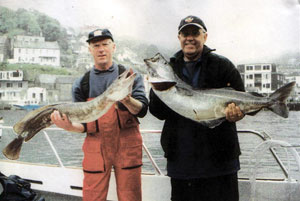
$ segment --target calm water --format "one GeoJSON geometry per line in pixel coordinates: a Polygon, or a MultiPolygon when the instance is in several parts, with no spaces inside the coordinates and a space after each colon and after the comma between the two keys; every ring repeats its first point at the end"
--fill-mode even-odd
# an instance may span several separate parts
{"type": "MultiPolygon", "coordinates": [[[[285,141],[295,145],[300,145],[300,112],[295,112],[291,111],[288,119],[282,118],[268,111],[263,111],[254,116],[247,116],[237,124],[238,129],[250,129],[259,131],[263,131],[271,135],[272,139],[285,141]]],[[[83,155],[81,148],[85,135],[86,134],[70,133],[63,131],[56,131],[50,130],[46,132],[53,143],[62,161],[65,166],[81,166],[81,162],[83,155]]],[[[28,162],[50,164],[59,164],[50,146],[47,141],[43,132],[41,132],[22,147],[21,155],[19,160],[28,162]]],[[[253,135],[240,134],[239,137],[242,150],[241,161],[241,170],[238,175],[241,177],[248,177],[250,164],[249,161],[254,149],[262,142],[259,138],[253,135]]],[[[144,143],[146,144],[156,162],[165,174],[166,161],[163,157],[163,153],[160,144],[160,134],[143,134],[144,143]]],[[[263,157],[258,167],[258,177],[264,177],[283,178],[283,175],[275,161],[269,153],[259,154],[263,157]]],[[[5,110],[0,110],[0,116],[4,117],[4,126],[12,126],[27,113],[27,111],[17,110],[13,111],[5,110]]],[[[163,122],[158,120],[149,114],[144,118],[140,120],[142,129],[161,130],[163,122]]],[[[276,151],[286,166],[290,162],[293,175],[297,174],[296,164],[291,155],[287,159],[285,150],[282,148],[276,148],[276,151]]],[[[6,144],[10,142],[15,136],[12,130],[8,129],[3,129],[3,133],[0,145],[1,151],[6,144]]],[[[143,164],[143,172],[154,172],[148,159],[144,153],[143,164]]],[[[0,160],[5,158],[1,153],[0,160]]],[[[299,154],[300,148],[296,148],[299,154]]]]}

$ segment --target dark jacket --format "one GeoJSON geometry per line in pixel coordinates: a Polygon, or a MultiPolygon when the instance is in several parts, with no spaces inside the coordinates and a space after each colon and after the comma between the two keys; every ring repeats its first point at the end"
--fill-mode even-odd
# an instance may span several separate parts
{"type": "MultiPolygon", "coordinates": [[[[195,167],[197,167],[197,164],[188,164],[198,160],[212,161],[215,166],[221,166],[224,162],[239,158],[237,157],[241,154],[238,139],[235,123],[231,123],[227,121],[223,122],[221,125],[211,129],[191,120],[188,119],[178,114],[172,110],[157,97],[151,89],[150,94],[150,98],[149,109],[152,114],[159,119],[165,121],[161,137],[161,144],[165,153],[165,157],[170,161],[175,160],[179,157],[187,157],[185,167],[188,171],[190,165],[191,170],[195,167]]],[[[200,65],[200,75],[198,81],[198,88],[216,88],[231,87],[236,90],[244,91],[244,86],[240,74],[231,62],[225,57],[212,53],[213,50],[208,48],[207,46],[204,46],[201,61],[196,65],[200,65]]],[[[183,52],[179,50],[170,60],[170,64],[179,78],[183,79],[182,67],[184,67],[183,52]]]]}

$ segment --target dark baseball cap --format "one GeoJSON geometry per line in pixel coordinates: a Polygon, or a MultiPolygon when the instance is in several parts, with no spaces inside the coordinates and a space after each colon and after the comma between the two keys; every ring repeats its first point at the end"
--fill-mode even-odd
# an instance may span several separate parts
{"type": "Polygon", "coordinates": [[[192,25],[196,26],[205,30],[206,32],[207,30],[207,29],[203,21],[199,18],[195,16],[190,15],[182,19],[180,23],[178,28],[178,32],[180,32],[184,27],[192,25]]]}
{"type": "Polygon", "coordinates": [[[89,42],[88,43],[95,39],[103,39],[108,38],[112,39],[113,42],[113,37],[111,33],[108,29],[97,29],[89,33],[88,38],[89,39],[85,42],[89,42]]]}

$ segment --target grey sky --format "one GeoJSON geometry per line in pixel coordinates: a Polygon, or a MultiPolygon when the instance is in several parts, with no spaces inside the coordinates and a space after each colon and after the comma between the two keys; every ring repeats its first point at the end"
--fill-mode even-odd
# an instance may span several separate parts
{"type": "Polygon", "coordinates": [[[208,29],[208,38],[207,45],[217,49],[217,53],[222,54],[236,63],[249,61],[268,62],[269,59],[274,58],[285,52],[295,52],[300,50],[300,5],[298,0],[189,0],[111,0],[107,1],[99,0],[53,0],[49,1],[45,0],[0,0],[0,5],[15,9],[20,8],[35,9],[45,13],[57,19],[64,25],[74,27],[81,27],[85,25],[91,25],[110,28],[115,36],[128,36],[156,44],[172,47],[180,47],[177,38],[177,28],[181,19],[189,14],[196,15],[203,19],[208,29]]]}

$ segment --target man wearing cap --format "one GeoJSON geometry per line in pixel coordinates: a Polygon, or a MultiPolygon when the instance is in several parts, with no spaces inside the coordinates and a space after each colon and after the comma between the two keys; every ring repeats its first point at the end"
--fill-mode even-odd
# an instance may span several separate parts
{"type": "MultiPolygon", "coordinates": [[[[112,168],[114,169],[116,180],[118,199],[120,201],[142,201],[141,186],[142,146],[142,138],[139,129],[139,123],[137,117],[144,117],[147,112],[148,103],[145,92],[142,76],[138,74],[135,79],[131,95],[113,105],[108,112],[96,121],[85,124],[74,123],[70,122],[65,114],[61,115],[56,111],[51,114],[51,121],[58,126],[68,131],[87,133],[83,146],[84,157],[82,163],[84,175],[83,188],[83,201],[106,201],[108,190],[110,177],[112,168]]],[[[94,59],[94,67],[88,72],[73,84],[72,93],[73,101],[78,102],[88,101],[102,94],[109,86],[126,68],[113,62],[113,54],[116,47],[111,32],[107,29],[98,29],[89,33],[87,42],[89,43],[89,51],[94,59]]]]}
{"type": "MultiPolygon", "coordinates": [[[[161,137],[161,144],[167,159],[167,166],[168,176],[171,177],[171,201],[235,201],[239,200],[237,173],[240,168],[239,155],[241,154],[238,139],[235,122],[243,118],[244,116],[240,109],[233,103],[227,105],[226,112],[226,121],[220,125],[212,129],[186,118],[173,111],[158,98],[151,89],[149,108],[150,112],[156,117],[161,120],[165,120],[161,137]]],[[[214,50],[209,48],[205,44],[208,35],[206,26],[202,20],[195,16],[188,16],[181,20],[178,30],[178,38],[181,46],[181,50],[177,52],[174,56],[170,58],[170,64],[179,78],[193,87],[202,89],[209,88],[217,88],[230,87],[236,90],[244,91],[244,86],[239,73],[231,62],[227,58],[213,53],[214,50]]]]}

